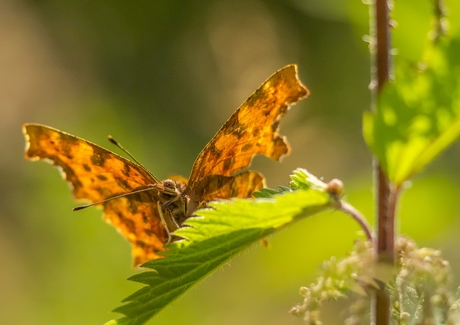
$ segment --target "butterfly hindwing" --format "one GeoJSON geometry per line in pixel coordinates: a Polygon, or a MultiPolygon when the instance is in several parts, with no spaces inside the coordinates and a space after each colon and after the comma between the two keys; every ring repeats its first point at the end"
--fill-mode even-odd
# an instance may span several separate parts
{"type": "Polygon", "coordinates": [[[254,171],[246,171],[233,176],[211,175],[204,178],[198,182],[193,184],[187,193],[190,198],[190,207],[193,209],[202,202],[207,202],[218,199],[226,199],[235,197],[242,198],[251,198],[253,193],[265,187],[265,178],[261,173],[254,171]]]}

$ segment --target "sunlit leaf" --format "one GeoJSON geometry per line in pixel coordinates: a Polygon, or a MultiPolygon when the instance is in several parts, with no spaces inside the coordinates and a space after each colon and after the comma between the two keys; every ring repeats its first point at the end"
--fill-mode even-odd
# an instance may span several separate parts
{"type": "Polygon", "coordinates": [[[274,232],[303,218],[332,207],[332,199],[324,187],[312,188],[309,184],[304,170],[298,170],[292,178],[294,185],[302,189],[291,191],[287,188],[280,188],[280,193],[276,194],[271,191],[266,191],[267,196],[273,194],[270,198],[248,199],[235,199],[210,203],[211,208],[197,211],[197,217],[193,217],[187,220],[188,227],[179,229],[176,234],[184,238],[184,240],[170,244],[169,250],[165,253],[166,257],[145,263],[143,266],[154,270],[132,276],[131,280],[142,283],[147,285],[124,300],[126,304],[114,310],[125,315],[121,319],[113,320],[106,324],[142,324],[155,315],[173,301],[240,252],[274,232]]]}
{"type": "Polygon", "coordinates": [[[397,62],[396,77],[394,82],[386,85],[378,101],[377,111],[364,114],[364,134],[368,144],[378,158],[383,169],[391,181],[399,185],[421,169],[459,137],[460,133],[460,39],[443,39],[431,45],[425,54],[425,64],[417,69],[407,63],[397,62]]]}

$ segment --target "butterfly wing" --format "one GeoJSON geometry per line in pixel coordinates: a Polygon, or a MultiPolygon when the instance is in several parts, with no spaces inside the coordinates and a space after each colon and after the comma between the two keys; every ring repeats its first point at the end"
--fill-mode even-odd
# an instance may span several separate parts
{"type": "Polygon", "coordinates": [[[217,199],[225,199],[234,197],[243,198],[247,198],[252,196],[252,193],[261,189],[265,186],[265,179],[261,173],[254,171],[246,171],[233,176],[211,175],[204,178],[191,186],[190,203],[189,207],[192,211],[202,202],[206,202],[217,199]]]}
{"type": "MultiPolygon", "coordinates": [[[[27,143],[25,157],[31,160],[45,160],[61,169],[63,177],[70,183],[74,196],[78,199],[83,199],[93,203],[118,195],[128,193],[132,191],[159,182],[156,178],[142,167],[110,151],[88,141],[47,126],[36,124],[25,124],[23,128],[27,143]]],[[[104,216],[107,221],[115,226],[121,234],[131,242],[133,247],[133,255],[136,265],[158,257],[157,252],[163,250],[163,243],[168,238],[158,214],[155,191],[147,191],[104,202],[104,216]]]]}
{"type": "Polygon", "coordinates": [[[200,153],[193,166],[189,180],[189,184],[196,183],[207,176],[214,175],[231,176],[237,171],[250,165],[252,159],[255,155],[262,154],[276,160],[289,153],[290,148],[285,139],[278,134],[278,126],[280,119],[287,111],[289,106],[308,95],[308,89],[300,83],[297,77],[297,69],[295,65],[288,65],[275,73],[264,82],[235,112],[200,153]]]}
{"type": "Polygon", "coordinates": [[[234,173],[250,165],[252,158],[256,155],[261,154],[276,160],[289,153],[290,148],[286,140],[278,134],[278,125],[281,118],[287,111],[289,106],[308,95],[308,89],[301,84],[297,77],[297,69],[295,65],[288,65],[275,73],[270,77],[238,108],[201,152],[194,163],[190,177],[188,191],[193,207],[216,198],[245,197],[251,197],[252,193],[264,187],[264,178],[260,173],[250,171],[235,175],[234,173]]]}

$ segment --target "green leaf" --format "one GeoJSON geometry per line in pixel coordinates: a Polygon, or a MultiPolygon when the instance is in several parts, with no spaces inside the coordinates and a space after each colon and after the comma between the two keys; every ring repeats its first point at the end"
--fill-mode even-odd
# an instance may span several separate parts
{"type": "Polygon", "coordinates": [[[364,135],[368,144],[378,158],[381,166],[390,180],[399,186],[414,174],[420,171],[440,153],[457,139],[460,134],[460,39],[442,39],[430,45],[425,54],[425,66],[421,69],[416,69],[408,63],[396,62],[397,67],[395,81],[386,85],[378,101],[377,111],[364,113],[364,135]]]}
{"type": "Polygon", "coordinates": [[[257,192],[253,193],[253,196],[256,198],[271,198],[276,194],[280,194],[284,192],[290,192],[291,190],[291,188],[283,186],[278,186],[277,189],[265,188],[264,188],[257,192]]]}
{"type": "MultiPolygon", "coordinates": [[[[148,285],[123,300],[127,303],[113,310],[126,315],[119,319],[110,321],[105,325],[123,324],[128,325],[142,324],[230,259],[253,244],[278,230],[306,217],[332,207],[332,199],[325,188],[310,188],[291,191],[287,188],[281,188],[281,194],[273,194],[270,198],[248,199],[236,199],[216,201],[209,204],[210,208],[200,210],[196,212],[196,217],[188,218],[187,223],[188,227],[181,228],[174,233],[185,240],[172,243],[168,246],[169,250],[163,254],[167,257],[145,263],[143,267],[154,270],[133,276],[129,279],[148,285]]],[[[305,187],[308,182],[307,178],[301,178],[302,173],[306,175],[306,171],[301,170],[295,174],[293,181],[298,185],[303,183],[305,187]]]]}
{"type": "Polygon", "coordinates": [[[294,190],[303,189],[316,189],[322,191],[328,190],[328,185],[320,180],[315,176],[303,168],[299,168],[293,171],[293,175],[289,176],[291,177],[290,187],[281,186],[277,186],[278,189],[264,188],[257,192],[253,193],[254,197],[259,198],[272,198],[276,194],[280,194],[284,192],[289,192],[294,190]]]}
{"type": "Polygon", "coordinates": [[[315,176],[304,169],[299,168],[293,171],[293,175],[290,176],[291,178],[290,186],[292,190],[299,189],[315,189],[320,191],[324,191],[328,189],[328,185],[320,180],[315,176]]]}

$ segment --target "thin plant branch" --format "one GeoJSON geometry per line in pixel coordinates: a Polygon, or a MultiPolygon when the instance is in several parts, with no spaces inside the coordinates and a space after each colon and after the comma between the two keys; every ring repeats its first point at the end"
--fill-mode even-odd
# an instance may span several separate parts
{"type": "Polygon", "coordinates": [[[358,210],[348,203],[340,200],[337,203],[337,209],[349,215],[355,220],[356,220],[361,227],[365,234],[368,240],[372,243],[373,243],[373,237],[371,228],[369,224],[365,218],[358,210]]]}

